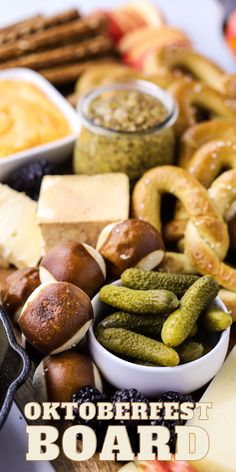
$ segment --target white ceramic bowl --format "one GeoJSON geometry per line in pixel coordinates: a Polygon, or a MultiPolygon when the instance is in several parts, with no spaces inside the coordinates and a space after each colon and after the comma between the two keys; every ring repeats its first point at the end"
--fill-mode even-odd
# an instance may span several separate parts
{"type": "Polygon", "coordinates": [[[10,172],[25,163],[34,160],[42,158],[53,161],[59,162],[65,159],[69,156],[73,149],[74,144],[79,133],[80,127],[80,122],[78,114],[69,103],[49,82],[36,72],[26,68],[13,68],[0,71],[0,81],[8,79],[13,80],[20,80],[30,82],[40,89],[49,99],[63,114],[66,118],[71,128],[71,135],[55,140],[55,141],[12,154],[0,159],[0,182],[11,173],[10,172]]]}
{"type": "MultiPolygon", "coordinates": [[[[136,388],[144,395],[151,396],[171,390],[183,393],[190,393],[202,387],[214,377],[221,367],[225,359],[228,347],[230,332],[230,327],[219,335],[219,340],[213,349],[207,354],[198,360],[174,367],[150,367],[138,365],[121,359],[104,348],[97,340],[94,333],[94,329],[100,320],[104,318],[107,314],[111,313],[110,309],[100,301],[99,294],[94,297],[92,302],[94,311],[94,321],[93,325],[89,330],[88,337],[90,353],[94,361],[105,379],[117,388],[136,388]]],[[[226,308],[218,296],[215,300],[215,304],[227,312],[226,308]]],[[[114,285],[120,285],[120,281],[115,281],[114,285]]]]}

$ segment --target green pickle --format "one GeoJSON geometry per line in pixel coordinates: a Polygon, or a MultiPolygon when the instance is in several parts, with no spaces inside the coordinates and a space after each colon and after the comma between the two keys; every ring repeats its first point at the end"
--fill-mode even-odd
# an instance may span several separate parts
{"type": "Polygon", "coordinates": [[[196,337],[196,335],[198,331],[198,326],[196,322],[193,327],[189,334],[189,338],[193,338],[195,335],[196,337]]]}
{"type": "Polygon", "coordinates": [[[201,317],[201,323],[204,328],[209,331],[215,331],[219,332],[223,331],[229,327],[232,323],[232,319],[230,315],[218,307],[214,305],[212,305],[205,310],[201,317]]]}
{"type": "Polygon", "coordinates": [[[175,347],[183,343],[187,338],[202,312],[214,299],[217,295],[219,290],[219,286],[212,276],[205,276],[198,279],[185,293],[180,302],[180,307],[176,310],[168,317],[163,326],[161,335],[164,345],[175,347]]]}
{"type": "Polygon", "coordinates": [[[173,292],[166,290],[134,290],[129,288],[112,285],[107,285],[102,287],[99,293],[100,295],[100,300],[105,303],[123,311],[140,315],[165,313],[169,313],[175,309],[180,304],[176,296],[173,292]]]}
{"type": "Polygon", "coordinates": [[[203,344],[195,341],[187,341],[181,345],[177,350],[180,358],[181,363],[187,363],[196,360],[204,355],[204,348],[203,344]]]}
{"type": "Polygon", "coordinates": [[[161,367],[160,364],[156,364],[152,362],[144,361],[140,359],[133,359],[132,362],[138,365],[140,365],[148,367],[161,367]]]}
{"type": "Polygon", "coordinates": [[[161,334],[162,327],[166,318],[164,315],[157,316],[153,315],[140,316],[124,312],[117,312],[110,315],[100,322],[97,328],[97,332],[102,329],[113,328],[122,328],[151,337],[156,337],[161,334]]]}
{"type": "Polygon", "coordinates": [[[109,329],[100,330],[97,338],[100,343],[108,350],[114,353],[136,359],[143,360],[143,361],[170,367],[177,366],[179,363],[179,356],[177,352],[170,347],[166,346],[162,343],[144,336],[122,328],[107,328],[109,329]]]}
{"type": "Polygon", "coordinates": [[[124,271],[121,277],[121,281],[123,286],[133,289],[140,290],[147,290],[164,289],[169,290],[175,293],[178,297],[182,297],[188,288],[195,282],[200,278],[196,275],[174,274],[167,273],[163,273],[152,271],[147,271],[136,268],[131,268],[124,271]]]}

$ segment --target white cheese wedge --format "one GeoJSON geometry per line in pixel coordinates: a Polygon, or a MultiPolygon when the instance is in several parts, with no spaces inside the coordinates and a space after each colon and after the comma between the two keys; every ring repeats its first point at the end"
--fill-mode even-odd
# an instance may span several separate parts
{"type": "Polygon", "coordinates": [[[0,184],[0,257],[17,267],[20,268],[36,266],[41,257],[41,249],[42,245],[41,238],[41,233],[37,223],[37,219],[36,215],[37,209],[37,203],[32,200],[23,193],[17,192],[6,185],[0,184]]]}
{"type": "Polygon", "coordinates": [[[127,176],[122,173],[106,173],[108,174],[94,175],[90,176],[82,175],[45,176],[42,182],[38,206],[38,222],[42,232],[45,253],[58,243],[63,243],[69,240],[75,240],[95,247],[99,235],[102,229],[107,225],[118,221],[127,219],[129,215],[129,181],[127,176]]]}
{"type": "Polygon", "coordinates": [[[199,426],[205,429],[209,435],[210,447],[207,455],[204,459],[197,461],[191,463],[200,472],[236,472],[236,348],[235,346],[220,371],[213,380],[200,400],[202,402],[212,402],[212,409],[208,410],[209,420],[199,420],[196,413],[195,418],[187,423],[188,424],[199,426]]]}

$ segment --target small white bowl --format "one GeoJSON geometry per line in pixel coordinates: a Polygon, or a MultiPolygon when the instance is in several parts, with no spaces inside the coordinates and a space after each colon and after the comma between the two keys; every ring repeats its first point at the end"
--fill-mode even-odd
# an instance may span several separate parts
{"type": "MultiPolygon", "coordinates": [[[[94,321],[93,326],[89,329],[88,338],[90,352],[93,359],[103,376],[106,380],[117,388],[137,388],[143,395],[152,396],[168,391],[177,391],[183,393],[190,393],[202,387],[214,377],[221,367],[226,356],[229,342],[230,328],[219,334],[219,340],[213,349],[208,353],[195,361],[174,367],[151,367],[139,365],[123,360],[106,349],[98,342],[95,336],[94,331],[99,321],[113,311],[109,307],[100,301],[98,293],[92,300],[94,312],[94,321]]],[[[214,303],[223,310],[227,312],[226,308],[218,296],[214,303]]],[[[114,285],[121,285],[120,281],[115,281],[114,285]]]]}
{"type": "Polygon", "coordinates": [[[23,68],[13,68],[0,71],[0,80],[20,80],[32,83],[47,96],[50,101],[61,111],[67,120],[71,128],[71,135],[56,140],[49,143],[37,146],[0,158],[0,182],[9,175],[11,171],[16,169],[26,162],[42,158],[56,162],[60,162],[67,158],[72,151],[80,129],[80,120],[78,114],[64,97],[45,79],[39,74],[31,69],[23,68]]]}

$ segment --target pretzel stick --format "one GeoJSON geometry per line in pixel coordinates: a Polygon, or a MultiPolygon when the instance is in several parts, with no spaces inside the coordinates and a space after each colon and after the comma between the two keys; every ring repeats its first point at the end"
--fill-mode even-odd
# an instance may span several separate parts
{"type": "Polygon", "coordinates": [[[0,44],[3,44],[15,41],[20,38],[26,37],[27,36],[38,31],[44,30],[48,28],[67,23],[80,17],[78,10],[74,9],[72,9],[47,17],[40,15],[35,16],[27,19],[15,24],[9,26],[5,28],[0,29],[0,44]]]}
{"type": "Polygon", "coordinates": [[[15,33],[19,31],[20,29],[29,27],[30,28],[34,23],[40,19],[42,19],[42,16],[43,15],[39,14],[34,16],[20,21],[1,28],[0,29],[0,44],[4,43],[13,37],[15,33]]]}
{"type": "Polygon", "coordinates": [[[37,70],[44,68],[51,68],[51,67],[70,62],[87,59],[101,55],[112,51],[112,42],[108,37],[101,35],[91,39],[83,41],[80,43],[57,48],[20,57],[20,58],[0,64],[0,69],[19,67],[26,67],[37,70]]]}
{"type": "Polygon", "coordinates": [[[56,45],[68,43],[74,40],[78,40],[87,36],[94,36],[106,29],[107,21],[105,17],[101,17],[97,18],[93,17],[88,17],[83,19],[79,19],[62,25],[56,26],[47,30],[34,33],[30,37],[16,41],[14,44],[7,44],[0,47],[0,58],[1,62],[10,59],[18,57],[41,48],[49,48],[56,45]]]}
{"type": "Polygon", "coordinates": [[[97,64],[106,63],[111,61],[115,61],[114,57],[110,56],[105,56],[97,60],[81,62],[72,64],[67,64],[47,69],[43,69],[39,71],[47,80],[56,85],[64,84],[66,83],[75,81],[86,69],[93,65],[97,64]]]}

